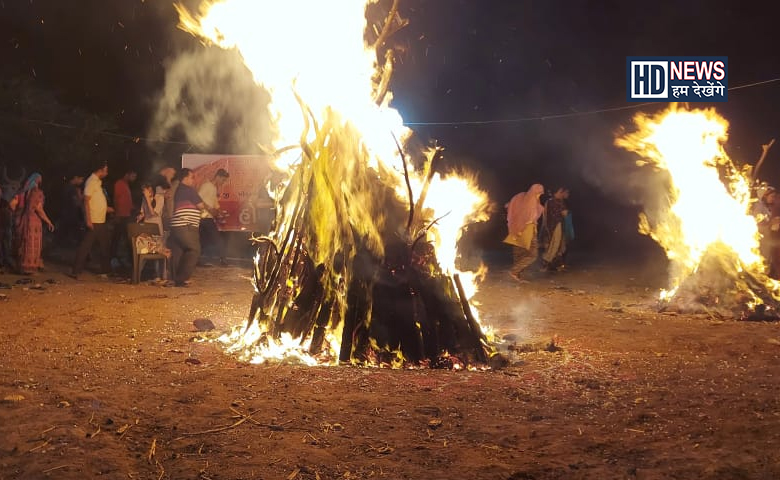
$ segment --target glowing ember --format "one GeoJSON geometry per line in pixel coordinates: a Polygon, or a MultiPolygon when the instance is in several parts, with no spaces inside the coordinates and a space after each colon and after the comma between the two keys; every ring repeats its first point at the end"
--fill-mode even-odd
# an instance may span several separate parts
{"type": "Polygon", "coordinates": [[[718,274],[729,278],[735,288],[752,297],[748,302],[762,303],[752,291],[759,287],[771,292],[778,290],[776,283],[766,276],[764,262],[759,252],[759,235],[755,218],[749,214],[751,202],[749,177],[736,168],[722,147],[727,138],[728,122],[712,110],[689,110],[673,105],[668,109],[656,115],[639,114],[634,118],[635,130],[616,139],[616,145],[638,154],[643,159],[639,164],[648,164],[669,173],[669,191],[664,193],[667,202],[661,212],[649,212],[640,216],[640,232],[649,235],[665,249],[671,265],[671,287],[661,292],[661,300],[669,301],[676,296],[682,284],[694,274],[699,274],[705,260],[710,264],[717,264],[718,274]]]}
{"type": "MultiPolygon", "coordinates": [[[[484,356],[484,336],[467,302],[477,291],[476,281],[486,272],[459,272],[456,267],[457,243],[465,224],[486,219],[488,196],[475,186],[474,177],[442,176],[432,167],[439,149],[422,152],[402,151],[410,134],[397,111],[388,106],[393,96],[386,90],[392,70],[392,49],[382,52],[383,63],[377,61],[376,45],[365,45],[366,7],[377,0],[341,0],[337,2],[229,0],[217,3],[205,2],[196,15],[178,5],[182,28],[221,47],[238,49],[256,81],[270,91],[278,135],[276,168],[287,174],[273,194],[278,206],[275,230],[259,241],[252,313],[248,323],[222,339],[233,351],[252,361],[296,357],[309,364],[350,360],[354,363],[386,362],[398,367],[406,362],[451,358],[454,366],[463,360],[448,355],[484,356]],[[467,305],[456,315],[459,295],[461,291],[467,305]]],[[[384,29],[402,22],[396,14],[390,14],[384,29]]]]}

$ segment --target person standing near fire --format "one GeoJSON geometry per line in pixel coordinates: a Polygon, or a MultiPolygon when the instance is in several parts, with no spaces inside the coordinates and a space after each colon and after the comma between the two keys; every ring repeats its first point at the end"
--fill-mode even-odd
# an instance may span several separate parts
{"type": "Polygon", "coordinates": [[[569,239],[567,233],[566,222],[569,212],[566,202],[569,196],[569,190],[564,187],[559,187],[552,196],[545,202],[542,225],[543,225],[543,230],[542,234],[545,251],[542,257],[543,268],[548,271],[558,271],[563,269],[565,265],[565,256],[569,239]]]}
{"type": "Polygon", "coordinates": [[[61,247],[73,248],[78,245],[83,229],[84,218],[83,211],[83,193],[82,188],[85,179],[83,175],[75,172],[67,178],[68,180],[62,193],[60,214],[57,224],[57,239],[61,247]]]}
{"type": "Polygon", "coordinates": [[[105,162],[97,165],[85,183],[84,192],[84,209],[86,233],[82,239],[77,251],[75,261],[70,276],[76,280],[84,268],[87,258],[95,242],[99,245],[100,274],[106,276],[110,271],[110,235],[106,219],[107,213],[113,212],[113,208],[108,207],[107,198],[101,182],[108,174],[108,166],[105,162]]]}
{"type": "Polygon", "coordinates": [[[191,169],[184,168],[179,171],[179,181],[173,201],[173,215],[171,219],[170,248],[172,252],[172,266],[174,285],[180,287],[187,286],[196,267],[200,254],[201,248],[199,234],[199,228],[201,217],[201,213],[206,207],[203,201],[193,186],[195,178],[191,169]]]}
{"type": "Polygon", "coordinates": [[[212,247],[215,251],[219,258],[220,265],[227,266],[224,242],[222,238],[216,221],[220,213],[219,194],[219,190],[229,177],[229,173],[224,169],[220,168],[216,172],[212,179],[203,183],[199,188],[198,193],[205,205],[206,209],[202,211],[199,230],[202,247],[212,247]]]}
{"type": "Polygon", "coordinates": [[[769,276],[774,279],[780,279],[780,203],[776,199],[776,193],[770,186],[765,189],[759,189],[757,193],[759,196],[758,206],[754,206],[754,215],[757,209],[758,213],[756,219],[758,222],[758,228],[763,238],[760,244],[761,254],[765,255],[765,260],[769,267],[769,276]]]}
{"type": "Polygon", "coordinates": [[[134,220],[133,214],[134,210],[130,184],[134,182],[137,178],[137,174],[134,169],[128,169],[121,178],[114,183],[113,194],[113,205],[115,210],[114,227],[111,243],[111,255],[118,263],[126,266],[133,265],[129,258],[133,250],[128,244],[127,225],[134,220]],[[121,250],[122,246],[126,246],[125,253],[130,255],[123,255],[121,250]]]}
{"type": "Polygon", "coordinates": [[[33,274],[37,271],[43,271],[44,265],[42,257],[43,239],[43,224],[46,224],[50,232],[54,231],[54,226],[44,210],[45,196],[41,188],[42,176],[38,173],[33,173],[27,180],[20,194],[20,207],[16,209],[19,213],[16,228],[16,237],[18,241],[18,263],[20,273],[24,275],[33,274]]]}
{"type": "Polygon", "coordinates": [[[528,191],[516,194],[505,206],[507,210],[507,218],[508,234],[503,242],[512,245],[513,255],[513,263],[510,273],[513,278],[521,282],[525,282],[522,276],[523,272],[536,261],[539,252],[537,227],[538,221],[544,209],[540,202],[540,198],[544,191],[544,187],[540,184],[533,184],[528,191]]]}
{"type": "Polygon", "coordinates": [[[759,246],[760,252],[767,265],[772,266],[772,251],[773,237],[778,235],[772,231],[772,226],[773,208],[775,203],[776,193],[774,188],[765,184],[763,184],[755,189],[757,199],[751,209],[751,213],[755,218],[759,232],[761,236],[759,246]]]}

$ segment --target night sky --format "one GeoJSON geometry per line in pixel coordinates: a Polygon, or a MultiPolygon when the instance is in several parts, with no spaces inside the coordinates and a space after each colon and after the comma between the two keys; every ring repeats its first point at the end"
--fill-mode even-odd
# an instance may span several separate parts
{"type": "MultiPolygon", "coordinates": [[[[628,106],[625,91],[625,57],[631,55],[729,56],[729,87],[780,77],[774,11],[764,3],[713,1],[660,2],[476,0],[401,0],[402,13],[411,23],[391,40],[401,51],[392,87],[396,106],[408,123],[493,122],[482,124],[412,126],[422,140],[437,139],[444,148],[447,167],[467,166],[479,172],[480,181],[497,204],[502,204],[513,194],[538,181],[550,187],[562,184],[572,186],[572,204],[583,247],[624,245],[628,250],[644,242],[636,233],[636,215],[646,195],[647,172],[638,171],[630,156],[613,147],[614,132],[639,110],[626,110],[544,120],[515,120],[628,106]]],[[[59,102],[110,117],[117,122],[113,133],[128,136],[125,159],[148,169],[162,161],[173,163],[188,146],[173,143],[133,142],[131,137],[147,137],[167,66],[180,54],[205,48],[191,35],[176,29],[177,18],[170,0],[1,0],[0,5],[0,73],[4,79],[24,77],[39,87],[54,92],[59,102]]],[[[778,116],[780,82],[730,92],[728,103],[715,106],[731,123],[729,151],[737,162],[756,162],[762,143],[780,135],[778,116]]],[[[774,147],[762,176],[771,182],[780,172],[780,147],[774,147]]],[[[501,219],[499,213],[491,225],[483,229],[486,239],[500,236],[501,219]]],[[[1,161],[24,155],[0,146],[1,161]]],[[[20,114],[4,105],[0,113],[7,122],[20,114]]],[[[652,113],[660,107],[651,105],[640,110],[652,113]]],[[[165,140],[180,141],[174,133],[165,140]]],[[[29,163],[46,160],[24,159],[29,163]]]]}

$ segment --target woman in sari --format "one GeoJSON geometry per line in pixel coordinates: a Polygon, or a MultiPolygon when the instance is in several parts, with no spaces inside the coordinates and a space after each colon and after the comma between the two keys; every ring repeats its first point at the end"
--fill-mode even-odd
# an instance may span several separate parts
{"type": "Polygon", "coordinates": [[[508,234],[504,242],[513,246],[513,263],[510,273],[516,280],[523,281],[522,276],[523,271],[537,260],[538,253],[537,223],[544,210],[540,202],[540,197],[544,192],[544,187],[540,184],[533,184],[527,192],[517,193],[505,206],[507,210],[508,234]]]}
{"type": "Polygon", "coordinates": [[[19,204],[17,208],[16,237],[18,241],[19,272],[26,275],[43,270],[44,266],[42,258],[43,224],[45,223],[50,231],[54,231],[54,226],[44,210],[45,197],[40,186],[43,177],[38,173],[33,173],[27,180],[19,196],[19,204]]]}

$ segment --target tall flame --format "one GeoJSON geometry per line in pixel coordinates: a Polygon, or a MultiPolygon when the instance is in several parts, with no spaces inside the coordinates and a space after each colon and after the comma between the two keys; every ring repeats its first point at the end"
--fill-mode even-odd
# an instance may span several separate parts
{"type": "MultiPolygon", "coordinates": [[[[301,132],[307,132],[304,141],[318,146],[320,154],[337,159],[348,149],[367,150],[370,165],[358,166],[355,173],[350,165],[332,166],[337,171],[333,177],[351,185],[335,185],[353,197],[344,202],[353,226],[375,252],[381,248],[377,239],[384,219],[371,217],[372,210],[366,207],[382,200],[370,197],[359,177],[368,167],[383,177],[383,182],[394,190],[399,201],[407,201],[408,189],[402,168],[403,163],[396,139],[402,142],[412,134],[404,125],[400,114],[389,106],[392,96],[389,92],[376,101],[382,75],[374,47],[365,42],[366,7],[378,0],[339,0],[334,2],[301,0],[227,0],[216,2],[206,0],[195,14],[177,4],[181,28],[225,49],[238,49],[256,82],[268,90],[272,97],[271,107],[278,136],[273,146],[278,149],[301,143],[301,132]],[[320,134],[306,127],[306,116],[301,114],[302,102],[310,109],[312,117],[321,123],[320,134]],[[359,145],[349,144],[353,131],[358,131],[359,145]]],[[[428,154],[426,166],[408,173],[412,196],[418,199],[425,190],[425,219],[436,219],[426,232],[434,237],[438,260],[443,271],[456,274],[457,242],[466,223],[485,219],[488,205],[487,195],[475,186],[475,178],[452,176],[443,179],[438,173],[430,183],[427,170],[433,156],[428,154]]],[[[330,230],[346,229],[350,226],[328,224],[328,219],[334,218],[334,202],[317,201],[316,195],[311,204],[312,210],[323,209],[318,217],[324,224],[313,227],[318,233],[316,260],[331,259],[341,246],[330,230]]],[[[297,153],[278,156],[276,167],[292,173],[297,153]]],[[[463,272],[464,288],[471,297],[476,293],[476,272],[463,272]]],[[[279,220],[285,225],[292,225],[292,212],[285,212],[279,220]]],[[[330,168],[326,162],[316,162],[312,175],[322,174],[316,169],[330,168]]]]}
{"type": "Polygon", "coordinates": [[[661,299],[670,299],[684,280],[697,271],[706,254],[717,255],[731,263],[732,272],[748,271],[764,277],[765,267],[759,252],[759,236],[756,221],[749,213],[751,204],[750,181],[747,175],[735,167],[723,147],[727,139],[728,122],[713,109],[685,109],[675,105],[656,115],[639,114],[634,117],[635,130],[616,139],[616,145],[638,154],[643,159],[639,164],[648,164],[669,174],[669,191],[664,193],[668,202],[660,213],[641,215],[639,231],[650,236],[664,248],[671,263],[671,289],[662,292],[661,299]]]}

